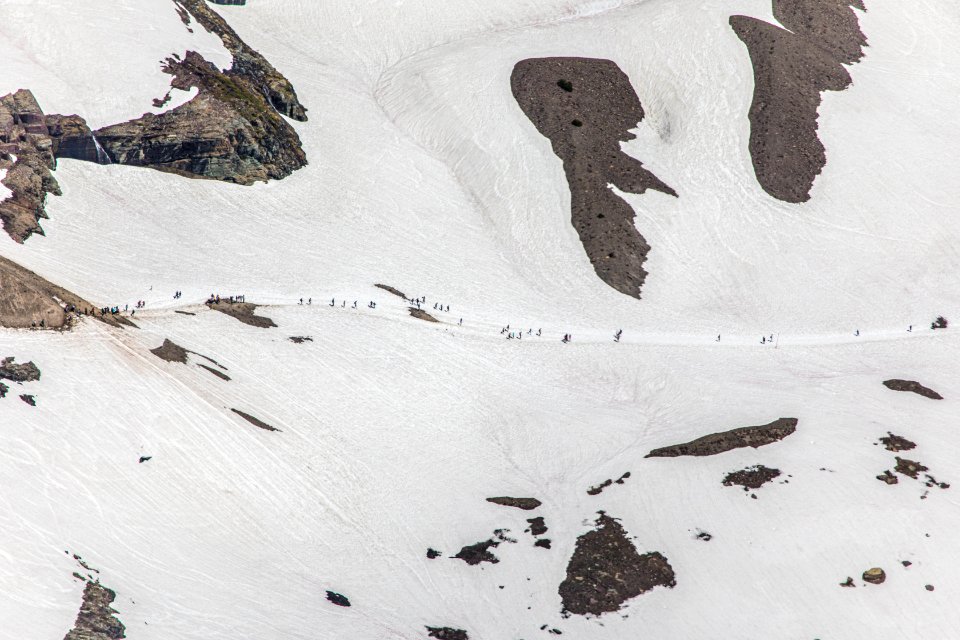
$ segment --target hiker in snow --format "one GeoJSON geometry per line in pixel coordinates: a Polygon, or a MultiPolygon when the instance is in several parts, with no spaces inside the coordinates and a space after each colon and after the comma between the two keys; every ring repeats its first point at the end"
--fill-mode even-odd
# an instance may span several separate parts
{"type": "Polygon", "coordinates": [[[435,309],[433,310],[437,310],[437,303],[435,303],[433,308],[435,309]]]}
{"type": "Polygon", "coordinates": [[[308,305],[312,305],[312,298],[308,298],[308,302],[307,303],[308,305]]]}
{"type": "Polygon", "coordinates": [[[537,335],[538,337],[541,336],[541,331],[543,330],[538,328],[537,335]]]}
{"type": "Polygon", "coordinates": [[[912,332],[912,325],[909,325],[907,332],[908,330],[908,332],[912,332]]]}
{"type": "Polygon", "coordinates": [[[446,307],[446,312],[449,312],[450,310],[450,308],[448,304],[446,307]]]}
{"type": "Polygon", "coordinates": [[[860,334],[859,330],[858,328],[855,332],[855,336],[859,336],[860,334]]]}
{"type": "Polygon", "coordinates": [[[353,303],[352,308],[355,309],[357,308],[357,303],[356,299],[353,303]]]}
{"type": "Polygon", "coordinates": [[[458,326],[462,326],[462,319],[461,317],[458,323],[458,326]]]}
{"type": "Polygon", "coordinates": [[[765,344],[766,342],[766,338],[764,335],[761,340],[761,344],[765,344]]]}
{"type": "Polygon", "coordinates": [[[343,300],[342,303],[342,308],[345,308],[345,300],[343,300]]]}
{"type": "Polygon", "coordinates": [[[522,340],[522,335],[523,335],[522,331],[519,331],[517,335],[517,338],[522,340]]]}
{"type": "Polygon", "coordinates": [[[721,337],[719,333],[716,339],[717,342],[719,342],[721,337]]]}
{"type": "MultiPolygon", "coordinates": [[[[329,306],[334,307],[335,305],[335,298],[332,298],[329,306]]],[[[301,300],[302,302],[302,299],[301,300]]]]}

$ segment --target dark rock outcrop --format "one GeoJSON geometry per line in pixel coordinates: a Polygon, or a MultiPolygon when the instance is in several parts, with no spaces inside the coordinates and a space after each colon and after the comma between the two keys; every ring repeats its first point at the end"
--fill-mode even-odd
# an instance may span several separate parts
{"type": "Polygon", "coordinates": [[[862,578],[865,582],[873,584],[882,584],[886,580],[886,575],[883,569],[878,567],[874,567],[863,572],[862,578]]]}
{"type": "MultiPolygon", "coordinates": [[[[185,90],[196,87],[199,93],[184,105],[159,114],[144,114],[141,118],[99,129],[94,134],[112,162],[152,168],[189,177],[208,178],[248,185],[255,182],[283,178],[307,163],[298,135],[272,106],[259,88],[241,74],[221,71],[192,50],[182,59],[176,56],[167,59],[164,70],[173,76],[172,86],[185,90]]],[[[71,157],[64,151],[61,157],[71,157]]]]}
{"type": "Polygon", "coordinates": [[[492,539],[488,539],[471,545],[464,546],[454,557],[462,560],[469,565],[476,565],[485,562],[496,564],[500,560],[489,549],[499,547],[500,541],[492,539]]]}
{"type": "Polygon", "coordinates": [[[258,305],[252,303],[238,302],[229,302],[223,299],[219,302],[208,302],[206,303],[209,308],[234,318],[245,324],[259,328],[270,328],[278,326],[269,318],[255,314],[258,305]]]}
{"type": "Polygon", "coordinates": [[[591,487],[587,490],[587,494],[593,496],[598,495],[604,491],[608,487],[615,483],[623,485],[625,481],[632,475],[629,471],[623,474],[616,480],[608,479],[597,485],[591,487]]]}
{"type": "Polygon", "coordinates": [[[21,394],[19,397],[22,401],[30,406],[36,407],[36,400],[34,395],[28,394],[21,394]]]}
{"type": "Polygon", "coordinates": [[[116,597],[115,592],[103,586],[97,582],[87,582],[84,591],[82,604],[74,626],[65,636],[63,640],[120,640],[125,638],[125,627],[116,617],[116,611],[110,606],[116,597]]]}
{"type": "Polygon", "coordinates": [[[464,630],[447,627],[431,627],[427,626],[428,636],[437,640],[469,640],[468,633],[464,630]]]}
{"type": "Polygon", "coordinates": [[[893,485],[898,484],[898,478],[889,470],[885,470],[883,473],[876,476],[877,479],[889,485],[893,485]]]}
{"type": "Polygon", "coordinates": [[[915,381],[899,379],[891,379],[883,382],[883,385],[892,390],[898,391],[911,392],[931,399],[942,400],[943,398],[939,393],[915,381]]]}
{"type": "Polygon", "coordinates": [[[710,456],[738,448],[749,447],[756,448],[779,441],[795,432],[798,420],[794,418],[781,418],[765,425],[744,427],[708,435],[686,443],[659,448],[650,452],[646,457],[710,456]]]}
{"type": "Polygon", "coordinates": [[[639,554],[623,527],[614,519],[601,513],[595,529],[579,537],[566,571],[566,577],[559,587],[564,612],[581,615],[597,615],[618,610],[623,603],[658,586],[672,587],[676,584],[674,572],[667,559],[658,552],[639,554]]]}
{"type": "Polygon", "coordinates": [[[347,597],[343,595],[333,591],[327,590],[326,595],[327,600],[334,604],[338,606],[346,607],[350,607],[351,603],[347,597]]]}
{"type": "Polygon", "coordinates": [[[518,508],[524,510],[532,510],[538,508],[542,503],[538,500],[534,498],[495,497],[486,498],[486,501],[503,506],[518,508]]]}
{"type": "Polygon", "coordinates": [[[51,172],[55,169],[57,153],[65,149],[72,149],[92,140],[90,130],[80,116],[45,115],[31,92],[26,89],[0,97],[0,170],[6,169],[6,174],[1,183],[13,193],[0,203],[0,216],[5,230],[15,241],[22,243],[33,233],[44,234],[38,220],[48,217],[44,210],[47,194],[61,195],[60,187],[51,172]]]}
{"type": "Polygon", "coordinates": [[[888,451],[897,452],[911,450],[915,448],[916,444],[903,437],[888,432],[888,436],[882,437],[881,436],[880,441],[888,451]]]}
{"type": "Polygon", "coordinates": [[[39,368],[31,361],[19,364],[14,363],[15,357],[5,357],[0,364],[0,379],[4,379],[19,383],[39,380],[41,375],[39,368]]]}
{"type": "Polygon", "coordinates": [[[405,300],[407,299],[405,294],[399,290],[391,286],[383,284],[378,284],[373,285],[376,287],[386,291],[405,300]]]}
{"type": "Polygon", "coordinates": [[[756,176],[762,188],[773,197],[788,202],[797,203],[807,201],[814,181],[826,164],[825,149],[818,137],[818,111],[823,90],[841,91],[853,82],[844,65],[858,62],[862,57],[866,39],[860,30],[856,14],[851,7],[866,9],[860,0],[772,0],[774,15],[786,29],[741,14],[730,17],[730,25],[749,50],[754,72],[754,95],[749,114],[751,129],[749,148],[756,176]]]}
{"type": "Polygon", "coordinates": [[[280,430],[268,424],[249,414],[235,408],[231,408],[231,411],[244,419],[251,424],[261,429],[268,431],[279,432],[280,430]]]}
{"type": "Polygon", "coordinates": [[[204,0],[173,0],[177,6],[182,20],[189,28],[191,16],[208,32],[216,34],[233,57],[233,64],[227,75],[241,78],[259,94],[264,95],[275,110],[295,120],[307,121],[306,110],[300,102],[292,85],[266,58],[246,44],[221,16],[209,7],[204,0]]]}
{"type": "Polygon", "coordinates": [[[530,527],[528,530],[532,536],[536,537],[545,534],[548,530],[544,517],[540,516],[532,518],[526,520],[530,527]]]}
{"type": "Polygon", "coordinates": [[[150,350],[151,353],[166,361],[186,364],[189,351],[166,338],[161,346],[150,350]]]}
{"type": "Polygon", "coordinates": [[[896,457],[896,465],[894,469],[897,473],[916,479],[918,479],[919,473],[930,470],[928,467],[919,462],[897,456],[896,457]]]}
{"type": "Polygon", "coordinates": [[[725,486],[742,486],[745,492],[750,489],[756,489],[780,476],[781,472],[777,469],[768,468],[763,465],[758,465],[737,471],[728,473],[721,483],[725,486]]]}
{"type": "Polygon", "coordinates": [[[409,307],[408,309],[410,316],[419,319],[429,322],[436,323],[440,321],[427,312],[422,310],[415,307],[409,307]]]}
{"type": "Polygon", "coordinates": [[[511,89],[518,104],[540,133],[551,141],[554,153],[562,160],[571,194],[572,223],[598,276],[611,287],[624,294],[637,298],[647,273],[642,266],[651,248],[634,225],[635,214],[630,205],[607,187],[612,184],[622,191],[639,194],[651,189],[675,196],[676,192],[621,149],[620,143],[636,138],[630,131],[644,118],[643,108],[628,78],[614,62],[602,59],[557,57],[522,60],[515,65],[511,78],[511,89]]]}

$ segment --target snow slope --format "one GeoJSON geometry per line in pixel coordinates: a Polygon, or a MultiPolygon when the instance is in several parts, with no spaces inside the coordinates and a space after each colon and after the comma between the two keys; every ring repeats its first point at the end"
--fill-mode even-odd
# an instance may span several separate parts
{"type": "MultiPolygon", "coordinates": [[[[295,124],[312,164],[282,181],[245,188],[132,168],[61,161],[56,173],[64,194],[49,201],[46,234],[19,246],[3,235],[0,252],[100,305],[148,302],[132,331],[86,322],[68,334],[1,331],[2,355],[36,362],[44,375],[0,400],[3,430],[0,525],[0,638],[61,638],[76,617],[81,591],[70,550],[100,570],[131,639],[424,638],[424,625],[465,628],[473,639],[536,638],[555,627],[571,638],[948,638],[956,627],[959,506],[953,494],[903,477],[896,487],[875,480],[894,457],[873,443],[890,430],[919,443],[915,454],[940,481],[956,482],[959,337],[926,329],[935,315],[957,316],[960,181],[954,169],[959,50],[952,44],[960,12],[946,2],[870,3],[860,23],[871,44],[849,90],[825,96],[819,128],[829,159],[808,203],[792,206],[771,200],[756,184],[747,150],[752,74],[746,50],[726,23],[735,12],[772,20],[768,2],[503,0],[332,2],[253,0],[245,7],[217,7],[239,33],[293,82],[311,120],[295,124]],[[629,75],[648,115],[626,148],[681,195],[624,195],[637,211],[637,226],[653,247],[641,302],[615,293],[596,277],[569,222],[569,197],[560,162],[513,101],[507,80],[516,60],[549,54],[610,57],[629,75]],[[677,587],[648,592],[601,619],[561,618],[557,590],[574,545],[601,508],[621,520],[641,551],[662,551],[676,571],[677,587]],[[643,459],[652,448],[784,416],[799,418],[798,433],[775,445],[706,458],[643,459]],[[280,327],[255,329],[199,305],[211,292],[244,294],[280,327]],[[765,485],[754,500],[720,482],[725,473],[761,462],[789,474],[789,483],[765,485]],[[166,338],[224,364],[229,382],[194,366],[164,362],[148,352],[166,338]],[[496,548],[500,563],[473,567],[446,557],[500,528],[519,541],[496,548]],[[401,300],[371,286],[376,281],[452,306],[436,326],[410,318],[401,300]],[[917,379],[945,396],[939,403],[880,386],[891,377],[917,379]],[[545,503],[535,514],[487,504],[490,495],[535,496],[545,503]],[[837,583],[874,565],[886,568],[886,584],[842,590],[837,583]],[[553,549],[536,548],[524,528],[531,515],[545,516],[553,549]],[[629,470],[632,478],[592,498],[585,489],[629,470]],[[506,323],[544,333],[507,342],[499,331],[506,323]],[[282,430],[261,432],[230,412],[243,410],[282,430]],[[338,609],[323,598],[327,588],[348,595],[354,606],[338,609]],[[19,393],[36,394],[37,408],[18,401],[19,393]],[[427,546],[443,550],[444,558],[426,560],[427,546]],[[776,347],[758,343],[776,333],[776,347]]],[[[230,56],[201,28],[189,34],[170,4],[138,1],[72,3],[2,2],[0,24],[5,90],[31,88],[46,111],[83,114],[93,127],[140,115],[170,87],[158,61],[192,47],[226,67],[230,56]]]]}

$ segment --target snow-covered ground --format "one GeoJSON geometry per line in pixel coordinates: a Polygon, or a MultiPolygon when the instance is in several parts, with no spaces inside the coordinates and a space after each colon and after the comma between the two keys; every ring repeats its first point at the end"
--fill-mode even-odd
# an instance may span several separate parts
{"type": "MultiPolygon", "coordinates": [[[[117,330],[88,322],[66,334],[0,331],[1,356],[34,361],[44,374],[1,399],[0,638],[61,638],[74,621],[82,592],[70,550],[100,570],[131,639],[424,638],[424,625],[465,628],[474,640],[545,637],[544,623],[572,638],[950,638],[960,621],[957,489],[931,489],[906,477],[892,487],[875,480],[895,456],[872,443],[889,430],[919,443],[914,453],[940,481],[957,482],[960,336],[927,328],[934,316],[960,317],[960,180],[955,172],[960,10],[944,1],[869,4],[860,21],[870,45],[849,90],[824,96],[819,129],[829,160],[807,204],[773,201],[758,187],[747,152],[752,73],[746,50],[726,23],[732,13],[773,20],[767,1],[379,0],[364,2],[252,0],[244,7],[217,7],[239,34],[293,82],[311,120],[295,124],[311,164],[283,181],[244,187],[126,167],[62,160],[55,174],[64,196],[49,199],[44,236],[19,245],[0,233],[0,252],[100,305],[149,303],[135,318],[141,330],[117,330]],[[642,301],[620,295],[597,279],[569,220],[569,194],[559,161],[513,100],[508,77],[517,60],[546,55],[609,57],[628,74],[648,114],[627,149],[680,194],[626,195],[651,246],[642,301]],[[600,619],[561,618],[558,589],[574,544],[601,508],[621,520],[641,551],[661,551],[676,571],[677,587],[648,592],[600,619]],[[705,458],[643,459],[649,449],[780,417],[799,418],[797,433],[774,445],[705,458]],[[243,293],[280,327],[257,329],[198,305],[211,293],[243,293]],[[725,473],[758,463],[781,469],[790,481],[758,489],[758,501],[720,483],[725,473]],[[148,352],[166,338],[225,365],[228,383],[193,365],[167,363],[148,352]],[[496,548],[500,564],[474,566],[446,557],[500,528],[519,541],[496,548]],[[378,281],[452,307],[435,326],[409,317],[401,300],[371,286],[378,281]],[[917,379],[946,397],[937,402],[881,386],[887,378],[917,379]],[[888,571],[885,585],[842,589],[837,583],[874,565],[888,571]],[[545,504],[534,514],[485,503],[493,495],[534,496],[545,504]],[[553,549],[534,548],[524,520],[543,514],[553,549]],[[627,471],[631,479],[592,498],[585,489],[627,471]],[[544,333],[507,342],[499,331],[506,323],[544,333]],[[282,430],[262,432],[229,411],[243,410],[282,430]],[[352,608],[337,608],[323,598],[327,588],[349,596],[352,608]],[[19,393],[36,394],[37,408],[18,401],[19,393]],[[443,550],[444,558],[427,560],[427,546],[443,550]]],[[[159,62],[193,48],[225,68],[230,54],[197,24],[189,34],[170,1],[0,1],[1,92],[30,87],[47,113],[80,113],[95,127],[141,115],[170,88],[159,62]]]]}

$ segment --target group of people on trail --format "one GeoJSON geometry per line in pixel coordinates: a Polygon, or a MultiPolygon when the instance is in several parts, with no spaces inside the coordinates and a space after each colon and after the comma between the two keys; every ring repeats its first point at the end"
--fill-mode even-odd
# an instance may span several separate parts
{"type": "Polygon", "coordinates": [[[562,340],[563,343],[568,343],[572,341],[572,334],[564,334],[564,336],[562,340]]]}
{"type": "Polygon", "coordinates": [[[764,335],[761,339],[761,344],[773,343],[774,341],[774,335],[772,334],[768,337],[764,335]]]}
{"type": "Polygon", "coordinates": [[[438,303],[434,303],[434,310],[438,310],[444,312],[449,312],[450,308],[448,304],[444,310],[444,305],[440,304],[438,309],[438,303]]]}
{"type": "Polygon", "coordinates": [[[178,299],[182,297],[182,291],[178,290],[177,290],[174,295],[173,297],[174,299],[178,299]]]}
{"type": "Polygon", "coordinates": [[[218,294],[211,293],[206,302],[207,304],[211,304],[225,302],[232,303],[230,304],[245,302],[245,294],[226,296],[222,297],[218,294]]]}

